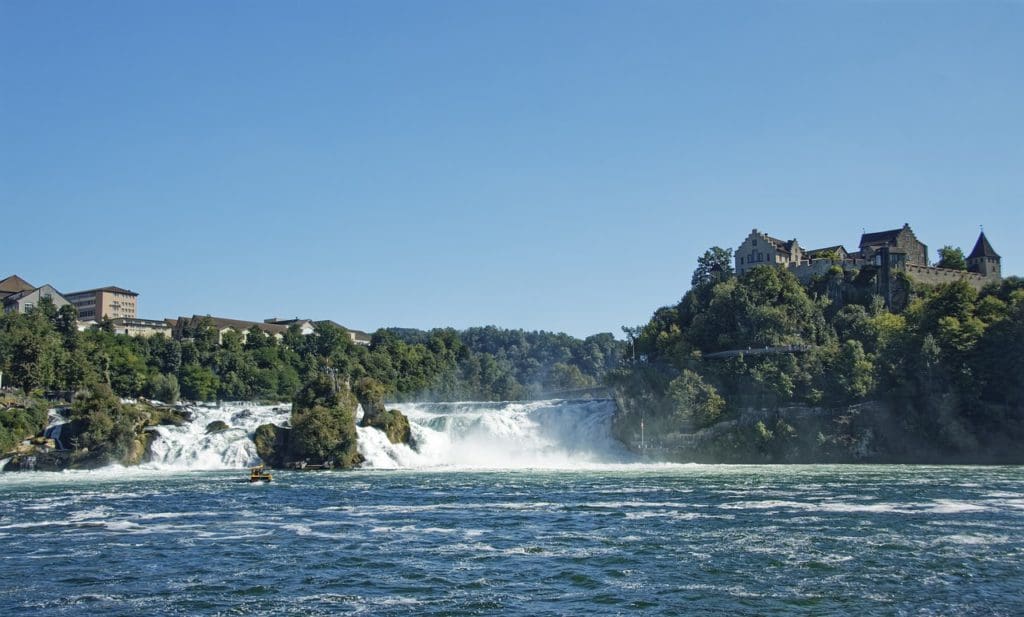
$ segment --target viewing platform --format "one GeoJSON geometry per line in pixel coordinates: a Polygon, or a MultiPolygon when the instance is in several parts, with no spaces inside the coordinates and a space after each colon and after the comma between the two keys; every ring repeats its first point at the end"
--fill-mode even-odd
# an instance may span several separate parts
{"type": "Polygon", "coordinates": [[[790,345],[786,346],[771,346],[752,348],[728,350],[705,354],[702,357],[706,359],[715,359],[730,358],[742,356],[750,356],[776,354],[791,353],[804,353],[816,347],[812,345],[790,345]]]}

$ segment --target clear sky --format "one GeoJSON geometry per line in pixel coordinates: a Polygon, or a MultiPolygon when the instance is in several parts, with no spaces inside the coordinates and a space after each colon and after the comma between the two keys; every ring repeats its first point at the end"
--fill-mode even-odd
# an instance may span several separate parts
{"type": "Polygon", "coordinates": [[[710,246],[736,247],[754,227],[810,247],[841,243],[855,249],[862,230],[890,230],[908,221],[932,254],[945,243],[971,250],[982,223],[1008,274],[1024,274],[1024,2],[639,2],[635,1],[299,2],[0,1],[0,277],[16,273],[37,285],[49,282],[64,291],[114,284],[139,291],[140,317],[161,318],[195,313],[256,320],[274,316],[328,318],[356,328],[494,325],[589,334],[645,322],[656,307],[675,302],[686,291],[697,256],[710,246]]]}

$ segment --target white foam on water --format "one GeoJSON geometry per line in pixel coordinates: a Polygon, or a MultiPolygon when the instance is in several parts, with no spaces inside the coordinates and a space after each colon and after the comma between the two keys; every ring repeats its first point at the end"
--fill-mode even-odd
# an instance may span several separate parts
{"type": "MultiPolygon", "coordinates": [[[[426,465],[430,458],[404,443],[392,444],[384,432],[374,428],[366,427],[357,427],[359,453],[364,457],[363,466],[368,468],[385,469],[413,468],[426,465]]],[[[415,436],[419,431],[413,429],[412,431],[415,436]]]]}
{"type": "MultiPolygon", "coordinates": [[[[63,449],[66,447],[61,438],[64,426],[69,422],[69,418],[65,414],[66,408],[50,408],[48,411],[47,424],[43,433],[43,437],[54,439],[58,449],[63,449]]],[[[0,461],[0,471],[6,465],[6,461],[0,461]]]]}
{"type": "Polygon", "coordinates": [[[548,400],[544,401],[491,403],[471,402],[449,403],[406,403],[395,406],[409,418],[414,445],[391,444],[379,430],[368,428],[359,428],[359,446],[367,468],[453,469],[579,469],[636,463],[637,459],[610,435],[611,420],[615,410],[614,403],[608,400],[580,401],[548,400]]]}
{"type": "Polygon", "coordinates": [[[950,500],[937,500],[928,506],[928,511],[932,513],[953,514],[967,512],[979,512],[989,510],[987,506],[962,501],[950,500]]]}
{"type": "Polygon", "coordinates": [[[290,405],[258,405],[242,402],[233,402],[211,406],[203,405],[186,408],[192,414],[192,421],[180,426],[159,426],[154,429],[158,436],[151,445],[151,456],[146,468],[166,470],[208,470],[237,469],[260,464],[253,437],[256,428],[263,424],[285,425],[290,417],[290,405]],[[230,427],[226,430],[207,433],[207,426],[213,421],[222,421],[230,427]]]}
{"type": "Polygon", "coordinates": [[[935,544],[949,543],[963,545],[977,545],[1000,544],[1009,542],[1009,537],[1004,535],[974,534],[954,534],[939,539],[935,544]]]}
{"type": "MultiPolygon", "coordinates": [[[[639,470],[654,472],[690,469],[698,473],[717,466],[647,462],[630,452],[610,434],[615,405],[611,400],[555,400],[514,402],[405,403],[396,406],[409,418],[413,444],[392,444],[381,430],[357,426],[360,453],[364,459],[363,467],[372,470],[454,471],[463,470],[588,470],[635,472],[639,470]]],[[[288,426],[291,405],[262,405],[246,402],[213,403],[185,407],[193,419],[181,426],[160,426],[150,429],[155,435],[146,464],[129,469],[114,465],[89,472],[73,471],[75,481],[97,481],[123,479],[126,475],[185,470],[231,470],[261,464],[253,439],[256,428],[263,424],[288,426]],[[216,420],[225,423],[229,429],[207,433],[207,426],[216,420]]],[[[4,474],[3,483],[38,482],[38,478],[21,473],[18,481],[11,478],[12,474],[4,474]]],[[[58,438],[63,417],[56,412],[51,415],[51,432],[58,438]]],[[[63,482],[58,474],[45,473],[54,481],[63,482]]]]}
{"type": "Polygon", "coordinates": [[[950,500],[937,500],[930,502],[896,504],[892,503],[853,503],[838,501],[805,502],[788,500],[763,500],[759,501],[744,501],[722,504],[718,508],[727,509],[752,510],[794,510],[812,512],[851,513],[927,514],[953,514],[990,511],[990,506],[962,501],[950,500]]]}

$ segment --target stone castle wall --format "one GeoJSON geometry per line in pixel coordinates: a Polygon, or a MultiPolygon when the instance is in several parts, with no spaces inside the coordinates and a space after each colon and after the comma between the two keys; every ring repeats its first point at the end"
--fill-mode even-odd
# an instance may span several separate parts
{"type": "MultiPolygon", "coordinates": [[[[956,270],[910,264],[906,264],[902,269],[913,281],[933,285],[963,280],[977,290],[992,282],[998,282],[999,277],[994,275],[986,276],[978,273],[960,270],[956,270]]],[[[837,266],[846,271],[873,264],[866,260],[839,260],[817,259],[810,262],[804,262],[798,265],[791,265],[787,268],[800,280],[805,283],[816,276],[825,276],[833,266],[837,266]]]]}
{"type": "Polygon", "coordinates": [[[975,289],[979,290],[990,282],[997,282],[999,277],[991,276],[985,276],[978,273],[933,267],[929,267],[907,264],[905,268],[906,273],[916,282],[934,285],[953,282],[959,280],[964,280],[975,289]]]}
{"type": "Polygon", "coordinates": [[[797,265],[791,265],[787,268],[800,280],[805,283],[815,276],[822,276],[828,273],[833,266],[837,266],[846,271],[860,268],[867,265],[871,265],[871,261],[856,259],[814,259],[809,262],[805,261],[797,265]]]}
{"type": "Polygon", "coordinates": [[[816,259],[810,262],[804,262],[798,265],[793,265],[789,266],[789,271],[793,273],[799,280],[805,282],[816,276],[822,276],[828,273],[833,265],[846,269],[849,265],[843,260],[816,259]]]}

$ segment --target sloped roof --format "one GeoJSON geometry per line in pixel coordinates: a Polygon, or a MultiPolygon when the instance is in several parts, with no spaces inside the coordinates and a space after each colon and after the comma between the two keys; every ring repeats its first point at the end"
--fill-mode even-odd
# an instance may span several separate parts
{"type": "Polygon", "coordinates": [[[812,256],[820,254],[836,253],[849,255],[849,253],[842,244],[833,246],[821,248],[805,251],[805,254],[812,256]]]}
{"type": "Polygon", "coordinates": [[[357,340],[367,341],[368,342],[372,340],[372,335],[363,331],[351,329],[349,331],[353,336],[357,340]]]}
{"type": "Polygon", "coordinates": [[[316,320],[313,324],[329,324],[344,329],[350,333],[355,339],[360,340],[369,341],[372,339],[372,335],[368,333],[348,327],[331,320],[316,320]]]}
{"type": "Polygon", "coordinates": [[[981,232],[977,241],[968,259],[973,259],[983,257],[1001,258],[994,250],[988,241],[983,231],[981,232]]]}
{"type": "Polygon", "coordinates": [[[34,289],[27,289],[29,290],[24,290],[17,293],[11,294],[3,298],[3,301],[5,304],[11,302],[16,302],[33,293],[37,290],[34,289]]]}
{"type": "Polygon", "coordinates": [[[62,294],[49,284],[45,284],[37,288],[27,289],[14,294],[9,295],[3,298],[4,303],[15,302],[30,295],[40,291],[48,287],[52,292],[62,299],[62,301],[66,302],[62,294]]]}
{"type": "Polygon", "coordinates": [[[156,320],[140,318],[130,318],[120,317],[110,320],[116,325],[140,326],[151,327],[171,327],[171,324],[167,324],[167,320],[156,320]]]}
{"type": "Polygon", "coordinates": [[[197,322],[203,319],[209,319],[215,327],[219,330],[230,328],[240,331],[250,330],[255,325],[261,330],[269,334],[283,334],[289,330],[287,326],[250,321],[209,316],[210,315],[193,315],[192,322],[197,322]]]}
{"type": "Polygon", "coordinates": [[[863,233],[860,242],[860,246],[879,244],[885,244],[895,242],[899,234],[904,229],[900,228],[901,229],[890,230],[879,232],[863,233]]]}
{"type": "Polygon", "coordinates": [[[35,287],[23,279],[16,275],[12,275],[0,280],[0,295],[8,295],[36,289],[35,287]]]}
{"type": "Polygon", "coordinates": [[[263,323],[279,325],[289,326],[293,324],[297,324],[301,325],[305,323],[313,324],[313,320],[297,318],[291,319],[269,318],[271,319],[265,319],[263,323]]]}
{"type": "Polygon", "coordinates": [[[786,241],[766,235],[764,236],[779,252],[791,253],[795,240],[786,241]]]}
{"type": "Polygon", "coordinates": [[[137,296],[140,295],[136,292],[115,286],[108,286],[104,287],[72,292],[64,295],[74,295],[86,293],[103,292],[119,293],[137,296]]]}

